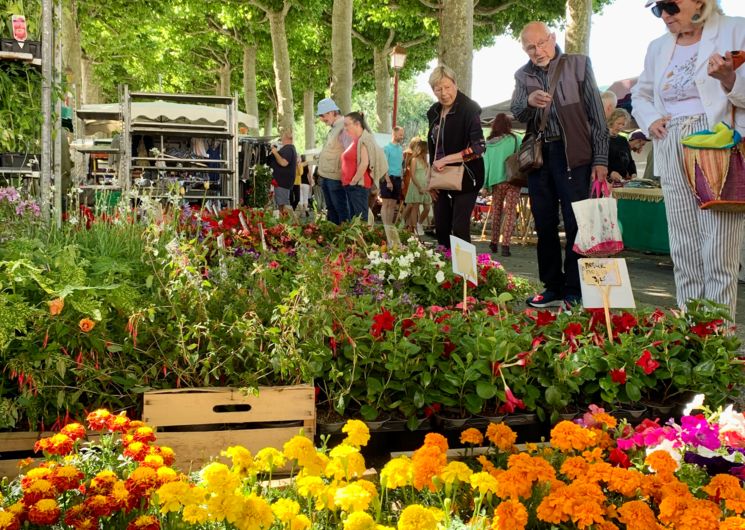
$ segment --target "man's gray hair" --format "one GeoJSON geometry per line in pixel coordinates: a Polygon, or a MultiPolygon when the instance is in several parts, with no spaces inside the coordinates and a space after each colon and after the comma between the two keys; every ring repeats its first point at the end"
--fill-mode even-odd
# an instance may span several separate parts
{"type": "Polygon", "coordinates": [[[617,95],[612,91],[608,90],[602,93],[601,94],[601,98],[604,103],[608,103],[612,102],[613,103],[613,107],[617,107],[618,99],[617,95]]]}

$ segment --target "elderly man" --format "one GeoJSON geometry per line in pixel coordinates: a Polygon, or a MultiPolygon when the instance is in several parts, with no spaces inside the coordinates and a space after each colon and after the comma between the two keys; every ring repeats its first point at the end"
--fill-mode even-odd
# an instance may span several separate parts
{"type": "Polygon", "coordinates": [[[618,99],[616,94],[610,90],[602,93],[601,98],[605,115],[607,121],[616,108],[618,103],[618,99]]]}
{"type": "Polygon", "coordinates": [[[516,119],[527,124],[527,132],[538,133],[544,113],[548,113],[543,138],[543,166],[529,174],[528,181],[529,194],[538,237],[537,250],[539,276],[545,287],[544,292],[526,300],[530,307],[570,306],[582,302],[577,261],[579,257],[572,249],[577,232],[577,225],[571,203],[588,198],[591,179],[605,180],[607,176],[609,137],[604,110],[589,59],[585,55],[563,54],[557,45],[555,36],[542,22],[531,22],[524,27],[521,34],[522,45],[529,58],[529,62],[515,73],[516,84],[512,100],[511,110],[516,119]],[[558,228],[560,206],[566,235],[565,256],[563,260],[558,228]]]}
{"type": "Polygon", "coordinates": [[[319,101],[317,108],[317,115],[322,122],[330,128],[326,141],[319,155],[317,170],[321,180],[321,186],[327,209],[327,219],[338,225],[350,219],[350,210],[346,192],[341,183],[341,156],[345,149],[351,145],[352,139],[344,129],[344,118],[335,102],[330,98],[326,98],[319,101]]]}

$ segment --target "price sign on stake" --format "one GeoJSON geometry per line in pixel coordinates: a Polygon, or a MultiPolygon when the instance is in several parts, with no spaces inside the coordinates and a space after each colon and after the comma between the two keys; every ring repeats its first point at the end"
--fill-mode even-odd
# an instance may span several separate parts
{"type": "Polygon", "coordinates": [[[451,249],[451,257],[454,274],[461,276],[463,279],[463,308],[464,314],[467,310],[467,288],[468,280],[478,285],[476,246],[461,239],[451,235],[450,237],[451,249]]]}
{"type": "Polygon", "coordinates": [[[613,307],[622,308],[635,308],[635,303],[625,259],[619,258],[585,258],[578,260],[583,303],[584,308],[597,308],[602,307],[604,310],[609,340],[612,340],[612,329],[609,309],[613,307]]]}

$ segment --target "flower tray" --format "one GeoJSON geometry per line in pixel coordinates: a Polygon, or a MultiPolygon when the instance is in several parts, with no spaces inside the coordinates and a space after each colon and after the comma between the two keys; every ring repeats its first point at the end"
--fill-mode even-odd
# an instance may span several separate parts
{"type": "Polygon", "coordinates": [[[260,387],[257,395],[245,395],[237,389],[227,388],[209,388],[175,389],[147,392],[144,396],[143,421],[157,429],[158,444],[173,448],[176,454],[176,466],[182,470],[196,469],[208,462],[219,451],[233,445],[242,445],[254,454],[264,447],[273,447],[282,450],[283,444],[302,431],[310,438],[314,438],[316,427],[316,414],[313,386],[300,385],[287,387],[260,387]]]}

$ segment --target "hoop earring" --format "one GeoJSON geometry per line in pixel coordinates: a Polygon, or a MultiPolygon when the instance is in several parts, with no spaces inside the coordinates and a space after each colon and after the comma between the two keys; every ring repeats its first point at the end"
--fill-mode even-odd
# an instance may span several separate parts
{"type": "Polygon", "coordinates": [[[691,19],[691,22],[695,23],[699,23],[702,17],[700,12],[695,12],[691,19]]]}

